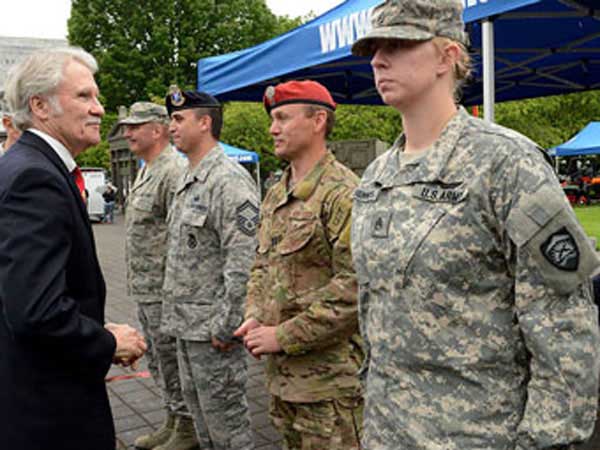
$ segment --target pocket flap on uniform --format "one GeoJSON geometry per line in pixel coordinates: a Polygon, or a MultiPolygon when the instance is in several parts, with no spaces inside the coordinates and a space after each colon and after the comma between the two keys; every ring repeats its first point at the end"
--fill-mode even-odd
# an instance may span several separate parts
{"type": "Polygon", "coordinates": [[[556,191],[547,188],[543,188],[534,195],[524,194],[524,196],[516,207],[514,207],[509,215],[506,226],[508,234],[517,247],[521,247],[531,240],[547,223],[559,213],[564,206],[561,198],[557,198],[556,191]],[[543,198],[543,204],[539,200],[543,198]]]}
{"type": "Polygon", "coordinates": [[[308,211],[302,211],[298,212],[294,212],[289,218],[288,226],[286,234],[283,237],[278,247],[280,254],[284,255],[293,253],[298,251],[308,244],[311,238],[314,234],[317,226],[317,219],[314,214],[308,211]]]}
{"type": "Polygon", "coordinates": [[[182,219],[182,225],[186,225],[194,227],[201,227],[205,225],[207,215],[204,212],[203,214],[195,212],[196,213],[185,213],[182,219]]]}
{"type": "Polygon", "coordinates": [[[135,209],[143,211],[150,212],[153,210],[153,203],[152,199],[145,196],[135,196],[132,201],[131,204],[135,209]]]}

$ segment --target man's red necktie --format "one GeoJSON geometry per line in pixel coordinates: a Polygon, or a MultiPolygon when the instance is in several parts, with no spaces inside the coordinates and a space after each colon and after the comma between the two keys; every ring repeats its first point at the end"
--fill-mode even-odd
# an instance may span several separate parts
{"type": "Polygon", "coordinates": [[[79,190],[84,203],[86,203],[85,188],[85,182],[81,171],[79,167],[77,165],[74,170],[71,173],[77,186],[79,190]]]}

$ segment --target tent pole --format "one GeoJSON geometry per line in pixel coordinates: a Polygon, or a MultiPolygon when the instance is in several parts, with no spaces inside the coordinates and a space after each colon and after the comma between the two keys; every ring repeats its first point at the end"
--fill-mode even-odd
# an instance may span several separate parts
{"type": "Polygon", "coordinates": [[[495,100],[495,67],[494,62],[495,58],[494,41],[494,26],[493,21],[486,19],[482,21],[482,49],[483,71],[484,112],[484,120],[488,122],[495,122],[494,106],[495,100]]]}
{"type": "Polygon", "coordinates": [[[259,200],[260,201],[262,202],[262,189],[261,185],[260,168],[260,163],[261,162],[257,161],[256,166],[256,174],[258,186],[259,200]]]}

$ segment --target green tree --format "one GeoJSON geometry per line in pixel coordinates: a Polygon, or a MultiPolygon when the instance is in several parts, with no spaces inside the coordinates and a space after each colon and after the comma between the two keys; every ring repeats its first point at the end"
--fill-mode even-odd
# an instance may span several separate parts
{"type": "Polygon", "coordinates": [[[300,24],[300,19],[275,16],[266,5],[265,0],[73,0],[68,26],[68,39],[71,44],[81,46],[96,57],[101,67],[96,79],[106,100],[105,107],[109,110],[115,110],[118,105],[129,105],[135,101],[149,99],[152,95],[163,97],[169,85],[175,83],[186,89],[194,89],[196,85],[196,67],[198,58],[230,52],[257,44],[300,24]]]}
{"type": "MultiPolygon", "coordinates": [[[[273,153],[273,140],[269,133],[270,119],[261,103],[239,102],[230,102],[225,105],[224,112],[224,126],[221,137],[222,141],[234,146],[254,151],[259,154],[261,163],[261,175],[264,179],[269,172],[282,167],[283,163],[273,153]]],[[[343,140],[376,138],[392,144],[401,131],[400,115],[392,108],[376,106],[339,105],[336,114],[336,124],[329,140],[343,140]]]]}
{"type": "Polygon", "coordinates": [[[516,130],[529,137],[544,148],[550,148],[565,142],[591,121],[596,120],[600,117],[600,90],[581,93],[501,103],[496,106],[496,121],[500,124],[516,130]]]}

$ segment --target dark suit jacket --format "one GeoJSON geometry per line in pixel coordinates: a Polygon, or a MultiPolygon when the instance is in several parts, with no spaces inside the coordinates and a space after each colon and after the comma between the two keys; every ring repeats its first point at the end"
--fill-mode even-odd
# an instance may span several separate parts
{"type": "Polygon", "coordinates": [[[15,450],[59,449],[64,450],[113,450],[115,446],[114,428],[104,381],[115,350],[115,338],[104,329],[105,285],[97,258],[92,231],[78,188],[57,154],[37,135],[26,132],[0,160],[0,448],[15,450]]]}

